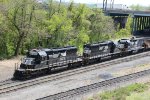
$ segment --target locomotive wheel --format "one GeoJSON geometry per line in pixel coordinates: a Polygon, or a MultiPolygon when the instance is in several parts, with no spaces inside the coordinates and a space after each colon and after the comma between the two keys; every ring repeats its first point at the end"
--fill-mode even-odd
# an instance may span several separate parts
{"type": "Polygon", "coordinates": [[[96,61],[101,62],[101,58],[97,58],[99,59],[96,61]]]}
{"type": "Polygon", "coordinates": [[[72,66],[71,62],[70,64],[69,62],[67,69],[70,69],[72,66]]]}
{"type": "Polygon", "coordinates": [[[46,74],[52,73],[51,72],[51,68],[49,68],[46,70],[46,74]]]}

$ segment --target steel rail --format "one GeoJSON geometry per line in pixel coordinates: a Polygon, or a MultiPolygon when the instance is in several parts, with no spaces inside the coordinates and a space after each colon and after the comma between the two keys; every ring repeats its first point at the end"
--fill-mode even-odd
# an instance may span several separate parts
{"type": "Polygon", "coordinates": [[[73,98],[77,96],[82,95],[86,93],[89,93],[91,91],[97,90],[102,88],[115,85],[120,83],[125,82],[132,80],[137,79],[144,76],[150,75],[150,69],[146,70],[130,74],[114,78],[106,80],[100,82],[85,86],[70,90],[67,90],[69,91],[59,93],[45,97],[38,99],[36,100],[71,100],[71,98],[73,98]]]}
{"type": "Polygon", "coordinates": [[[68,77],[76,74],[80,74],[86,72],[87,72],[98,69],[112,66],[113,65],[118,64],[124,62],[132,61],[143,57],[149,56],[150,52],[146,52],[138,54],[130,56],[129,56],[122,58],[109,61],[96,64],[88,66],[75,69],[66,71],[64,72],[59,73],[46,76],[35,79],[22,82],[17,82],[16,84],[16,82],[11,84],[5,85],[1,85],[0,88],[0,94],[8,93],[11,92],[21,89],[36,85],[47,82],[54,81],[59,79],[68,77]]]}

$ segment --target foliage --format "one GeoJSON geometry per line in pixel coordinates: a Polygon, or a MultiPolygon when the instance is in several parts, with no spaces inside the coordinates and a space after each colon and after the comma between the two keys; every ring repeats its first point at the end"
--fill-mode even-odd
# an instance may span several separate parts
{"type": "Polygon", "coordinates": [[[89,17],[89,19],[91,22],[90,30],[91,30],[89,35],[90,37],[90,41],[91,43],[96,42],[97,42],[109,39],[109,35],[111,37],[114,32],[113,20],[109,17],[108,16],[104,16],[104,13],[103,15],[102,10],[96,9],[97,10],[93,10],[93,15],[92,13],[89,17]]]}
{"type": "Polygon", "coordinates": [[[126,97],[126,100],[149,100],[150,99],[150,95],[148,90],[147,92],[141,93],[133,93],[129,96],[126,97]]]}
{"type": "Polygon", "coordinates": [[[133,10],[142,11],[146,10],[150,10],[150,6],[142,6],[138,4],[136,5],[132,5],[129,7],[133,10]]]}
{"type": "Polygon", "coordinates": [[[139,93],[143,92],[148,89],[148,86],[144,84],[140,84],[136,83],[136,84],[129,85],[129,86],[117,89],[113,91],[107,91],[99,95],[100,96],[95,99],[106,100],[126,100],[126,97],[129,96],[130,96],[130,94],[134,92],[135,93],[139,93]]]}
{"type": "Polygon", "coordinates": [[[112,18],[104,15],[102,11],[102,10],[96,8],[92,9],[87,7],[86,5],[80,4],[75,4],[72,2],[68,3],[70,4],[65,4],[61,2],[57,2],[53,0],[46,0],[46,2],[42,3],[38,3],[37,0],[2,0],[0,3],[0,57],[7,57],[16,56],[19,54],[25,54],[25,51],[32,48],[37,48],[40,46],[47,48],[54,47],[61,47],[71,45],[77,46],[79,50],[80,54],[82,51],[83,44],[97,42],[107,40],[116,37],[120,37],[120,34],[126,35],[130,34],[130,28],[129,24],[124,30],[120,30],[120,32],[116,33],[116,36],[114,36],[115,31],[114,27],[113,20],[112,18]]]}
{"type": "Polygon", "coordinates": [[[136,11],[144,10],[144,7],[139,5],[139,4],[135,5],[132,5],[129,7],[133,10],[138,10],[136,11]]]}
{"type": "Polygon", "coordinates": [[[132,28],[131,30],[132,24],[132,19],[130,15],[127,19],[127,22],[125,28],[121,29],[116,29],[120,31],[116,31],[115,34],[115,38],[122,38],[131,37],[132,28]]]}

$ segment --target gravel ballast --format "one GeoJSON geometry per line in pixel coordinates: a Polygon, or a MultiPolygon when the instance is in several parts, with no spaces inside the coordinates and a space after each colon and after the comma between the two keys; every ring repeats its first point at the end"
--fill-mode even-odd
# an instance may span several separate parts
{"type": "MultiPolygon", "coordinates": [[[[19,90],[15,92],[3,95],[4,96],[0,96],[0,99],[3,100],[11,99],[12,100],[33,100],[46,96],[54,94],[76,88],[83,86],[84,86],[101,81],[103,81],[103,80],[119,76],[127,74],[134,72],[141,71],[141,70],[150,69],[150,63],[149,61],[150,57],[143,57],[145,58],[140,58],[140,59],[128,62],[120,63],[122,64],[113,65],[113,66],[100,69],[95,70],[88,72],[72,76],[66,77],[68,78],[63,78],[59,80],[54,81],[45,83],[38,85],[26,88],[26,89],[19,90]]],[[[6,74],[10,74],[10,75],[7,76],[11,76],[11,72],[6,74]]],[[[12,70],[13,72],[13,67],[12,70]]]]}

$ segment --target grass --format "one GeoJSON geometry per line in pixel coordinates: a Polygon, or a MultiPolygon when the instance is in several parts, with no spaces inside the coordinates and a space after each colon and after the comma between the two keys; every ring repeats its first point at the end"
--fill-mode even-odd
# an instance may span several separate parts
{"type": "MultiPolygon", "coordinates": [[[[126,100],[126,98],[128,98],[128,100],[137,100],[137,99],[129,99],[134,97],[134,95],[136,95],[136,93],[138,94],[138,93],[142,93],[148,89],[148,85],[147,84],[138,84],[137,82],[136,84],[133,84],[126,87],[120,88],[112,91],[106,91],[107,92],[102,93],[94,97],[90,98],[89,100],[126,100]],[[135,93],[135,94],[133,94],[133,96],[130,94],[135,93]],[[131,96],[131,97],[130,96],[131,96]]],[[[150,100],[150,99],[149,100],[150,100]]]]}
{"type": "Polygon", "coordinates": [[[147,92],[139,93],[133,93],[129,96],[126,97],[126,100],[150,100],[150,92],[149,94],[150,91],[145,91],[147,92]]]}

